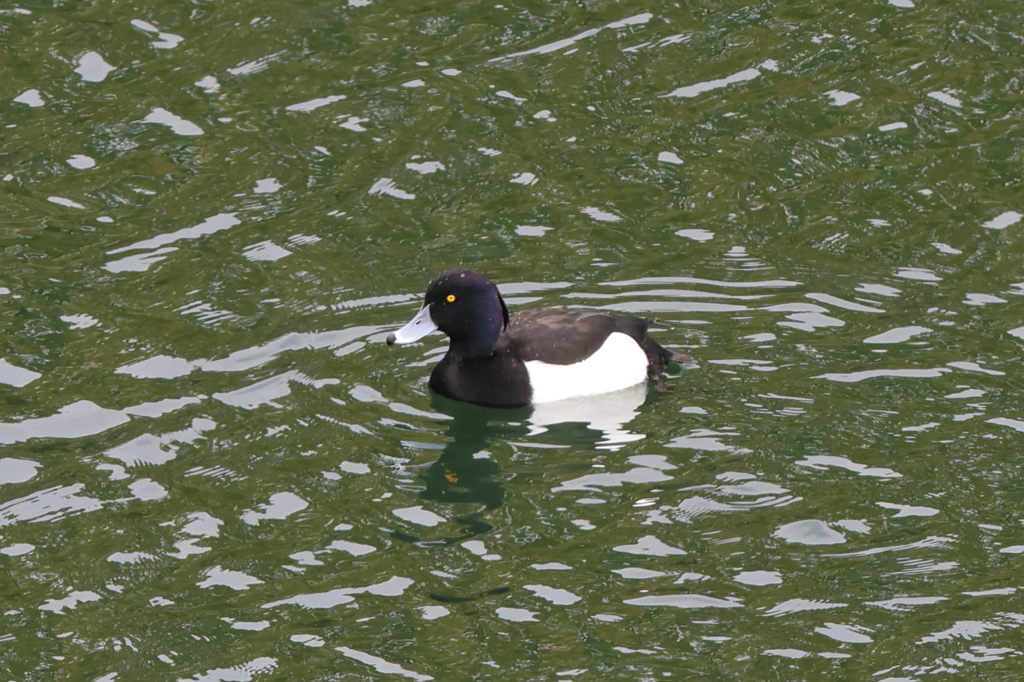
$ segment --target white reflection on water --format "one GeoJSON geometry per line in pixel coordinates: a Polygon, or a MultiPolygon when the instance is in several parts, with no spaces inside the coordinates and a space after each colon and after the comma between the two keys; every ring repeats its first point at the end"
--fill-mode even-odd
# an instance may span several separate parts
{"type": "MultiPolygon", "coordinates": [[[[635,290],[612,293],[574,292],[563,294],[561,298],[578,299],[601,299],[651,297],[682,298],[708,298],[747,301],[752,300],[757,300],[770,297],[770,294],[742,294],[738,295],[719,292],[711,292],[689,289],[653,289],[651,290],[635,290]]],[[[741,305],[739,309],[745,309],[741,305]]]]}
{"type": "Polygon", "coordinates": [[[110,73],[116,69],[105,61],[103,57],[98,52],[92,51],[84,54],[77,58],[78,65],[75,69],[75,72],[79,73],[83,80],[90,82],[102,82],[110,73]]]}
{"type": "Polygon", "coordinates": [[[179,678],[179,682],[250,682],[256,675],[268,672],[277,667],[278,663],[276,659],[268,657],[260,657],[251,661],[228,668],[222,668],[212,669],[202,674],[198,674],[192,678],[179,678]]]}
{"type": "Polygon", "coordinates": [[[959,385],[957,388],[965,388],[965,390],[955,392],[944,395],[941,397],[948,398],[957,398],[959,399],[980,397],[988,391],[984,391],[979,388],[967,388],[959,385]]]}
{"type": "Polygon", "coordinates": [[[840,544],[845,543],[846,539],[844,535],[832,529],[822,521],[811,519],[802,521],[792,522],[779,527],[772,535],[793,544],[812,545],[840,544]]]}
{"type": "Polygon", "coordinates": [[[56,196],[49,196],[46,200],[52,203],[70,208],[84,210],[85,206],[73,200],[64,197],[56,196]]]}
{"type": "Polygon", "coordinates": [[[518,235],[524,236],[541,237],[547,232],[553,229],[553,228],[538,225],[518,225],[515,230],[518,235]]]}
{"type": "Polygon", "coordinates": [[[220,533],[220,526],[223,525],[223,521],[205,512],[193,512],[185,516],[187,522],[180,530],[181,534],[193,536],[194,537],[176,542],[177,553],[167,553],[170,557],[184,559],[191,555],[200,554],[211,551],[210,547],[196,545],[197,538],[219,537],[220,533]]]}
{"type": "Polygon", "coordinates": [[[90,328],[100,324],[98,320],[87,314],[80,314],[78,315],[69,315],[61,316],[60,319],[69,324],[69,328],[73,330],[90,328]]]}
{"type": "Polygon", "coordinates": [[[237,591],[241,591],[248,590],[250,586],[263,583],[263,581],[243,572],[225,569],[219,566],[214,566],[203,571],[202,575],[206,576],[206,579],[197,583],[198,587],[205,589],[217,586],[224,586],[237,591]]]}
{"type": "Polygon", "coordinates": [[[935,282],[942,281],[942,278],[929,269],[914,267],[905,267],[897,270],[895,276],[905,279],[927,282],[935,282]]]}
{"type": "Polygon", "coordinates": [[[335,540],[327,546],[325,551],[343,551],[354,556],[363,556],[377,551],[377,548],[371,545],[343,540],[335,540]]]}
{"type": "Polygon", "coordinates": [[[960,108],[964,105],[961,100],[944,91],[934,91],[927,93],[927,96],[949,106],[956,108],[960,108]]]}
{"type": "Polygon", "coordinates": [[[231,622],[234,620],[228,617],[225,617],[221,619],[232,623],[232,629],[246,630],[251,631],[261,631],[271,626],[268,620],[257,621],[243,621],[231,622]]]}
{"type": "Polygon", "coordinates": [[[599,208],[598,207],[588,206],[581,209],[581,212],[600,222],[619,222],[623,220],[621,216],[599,208]]]}
{"type": "MultiPolygon", "coordinates": [[[[205,396],[200,395],[199,397],[188,396],[180,398],[168,398],[152,402],[143,403],[125,408],[122,411],[126,414],[134,416],[140,416],[154,418],[174,411],[191,404],[198,404],[205,396]]],[[[198,425],[194,420],[191,428],[201,430],[209,430],[201,427],[205,425],[201,422],[198,425]]]]}
{"type": "Polygon", "coordinates": [[[868,627],[833,623],[825,623],[824,627],[815,628],[814,631],[818,633],[841,642],[850,643],[866,643],[874,641],[871,637],[865,633],[872,631],[868,627]]]}
{"type": "Polygon", "coordinates": [[[825,470],[829,467],[835,467],[847,470],[863,476],[883,478],[899,478],[903,475],[891,469],[880,467],[870,467],[866,465],[854,462],[845,457],[822,455],[812,455],[794,463],[799,466],[805,466],[820,470],[825,470]]]}
{"type": "Polygon", "coordinates": [[[410,678],[418,682],[427,682],[434,679],[433,677],[421,674],[408,670],[397,664],[391,663],[382,658],[357,650],[346,647],[338,647],[335,649],[348,657],[366,664],[380,673],[398,675],[410,678]]]}
{"type": "Polygon", "coordinates": [[[195,85],[210,95],[219,91],[221,86],[215,77],[211,76],[206,76],[195,82],[195,85]]]}
{"type": "Polygon", "coordinates": [[[271,495],[268,503],[261,505],[261,511],[250,510],[243,513],[240,518],[244,522],[250,525],[259,525],[261,521],[266,519],[277,520],[284,519],[291,515],[308,507],[309,503],[293,493],[289,492],[281,492],[271,495]]]}
{"type": "Polygon", "coordinates": [[[910,517],[930,517],[938,514],[939,510],[931,507],[906,505],[884,502],[876,502],[877,505],[883,508],[898,510],[898,513],[891,518],[910,517]]]}
{"type": "Polygon", "coordinates": [[[579,490],[594,490],[604,487],[620,487],[627,483],[640,484],[660,483],[672,480],[671,476],[666,475],[657,469],[646,467],[636,467],[622,473],[605,472],[589,474],[567,481],[552,489],[552,492],[579,490]]]}
{"type": "MultiPolygon", "coordinates": [[[[107,251],[108,255],[137,250],[152,250],[182,240],[190,240],[198,238],[231,228],[241,223],[234,213],[219,213],[194,226],[163,234],[122,247],[107,251]]],[[[110,266],[118,261],[108,263],[105,268],[112,271],[110,266]]]]}
{"type": "Polygon", "coordinates": [[[939,548],[943,549],[948,548],[955,542],[955,538],[939,536],[929,536],[921,540],[910,543],[871,548],[861,551],[846,553],[832,554],[824,555],[829,557],[842,558],[861,557],[890,552],[898,552],[910,549],[939,548]]]}
{"type": "Polygon", "coordinates": [[[653,42],[644,42],[637,45],[622,48],[622,51],[628,53],[636,52],[648,47],[663,47],[669,45],[689,42],[691,36],[684,34],[675,34],[658,40],[653,42]]]}
{"type": "MultiPolygon", "coordinates": [[[[233,352],[225,358],[217,360],[194,360],[190,365],[209,372],[243,372],[260,367],[276,359],[281,353],[297,350],[315,350],[329,348],[340,348],[353,341],[385,330],[389,326],[355,326],[346,329],[323,332],[292,332],[260,345],[233,352]]],[[[119,368],[127,373],[131,369],[139,370],[142,363],[119,368]]],[[[174,367],[185,368],[179,363],[174,363],[174,367]]],[[[160,366],[168,366],[164,360],[160,366]]],[[[158,369],[146,366],[146,370],[158,369]]]]}
{"type": "Polygon", "coordinates": [[[139,500],[148,501],[162,499],[168,496],[167,490],[163,486],[148,478],[144,478],[132,482],[128,487],[133,496],[139,500]]]}
{"type": "Polygon", "coordinates": [[[738,453],[747,453],[751,451],[741,447],[733,446],[723,443],[719,438],[724,437],[737,436],[738,434],[726,432],[722,432],[705,429],[697,429],[687,435],[674,438],[665,446],[675,448],[684,448],[708,451],[730,451],[738,453]]]}
{"type": "Polygon", "coordinates": [[[818,302],[856,312],[882,313],[887,312],[882,309],[865,306],[854,302],[848,301],[839,297],[823,293],[809,293],[805,295],[809,299],[818,301],[818,302]]]}
{"type": "Polygon", "coordinates": [[[811,653],[797,649],[788,648],[786,649],[768,649],[762,652],[763,655],[775,656],[789,659],[798,660],[812,655],[811,653]]]}
{"type": "Polygon", "coordinates": [[[252,192],[255,194],[265,194],[276,193],[283,187],[277,179],[272,177],[257,180],[256,185],[252,192]]]}
{"type": "Polygon", "coordinates": [[[0,383],[18,387],[23,387],[42,376],[41,373],[19,367],[10,363],[4,359],[0,358],[0,383]]]}
{"type": "Polygon", "coordinates": [[[519,184],[527,186],[533,185],[537,183],[537,176],[534,174],[529,172],[515,173],[510,181],[513,184],[519,184]]]}
{"type": "Polygon", "coordinates": [[[325,641],[320,637],[316,635],[306,634],[296,634],[289,637],[290,641],[300,643],[308,647],[317,648],[323,647],[325,645],[325,641]]]}
{"type": "MultiPolygon", "coordinates": [[[[692,98],[709,91],[724,88],[733,84],[752,80],[760,76],[762,72],[755,68],[750,68],[719,79],[703,82],[688,86],[681,87],[661,97],[665,98],[669,97],[692,98]]],[[[760,65],[766,68],[767,63],[760,65]]]]}
{"type": "Polygon", "coordinates": [[[613,569],[612,572],[618,574],[626,579],[647,579],[657,577],[663,577],[670,574],[664,572],[640,568],[630,567],[631,568],[613,569]]]}
{"type": "Polygon", "coordinates": [[[339,101],[346,99],[346,95],[332,95],[326,97],[318,98],[295,104],[285,107],[286,111],[304,112],[308,112],[333,103],[339,101]]]}
{"type": "Polygon", "coordinates": [[[975,639],[987,632],[1021,627],[1024,623],[1024,615],[1016,613],[1009,612],[1000,614],[997,618],[992,621],[964,620],[956,622],[946,630],[936,632],[924,637],[916,643],[920,644],[959,639],[968,640],[975,639]]]}
{"type": "Polygon", "coordinates": [[[404,164],[406,168],[415,172],[425,175],[432,174],[436,172],[446,170],[446,167],[443,163],[435,161],[425,161],[427,162],[416,163],[412,162],[404,164]]]}
{"type": "Polygon", "coordinates": [[[676,556],[687,555],[686,551],[667,544],[656,537],[651,535],[640,537],[635,544],[615,546],[613,550],[619,552],[644,556],[676,556]]]}
{"type": "Polygon", "coordinates": [[[7,483],[22,483],[35,477],[36,471],[39,467],[39,463],[31,460],[21,460],[8,457],[0,458],[0,485],[7,483]]]}
{"type": "Polygon", "coordinates": [[[554,52],[571,46],[580,41],[598,34],[602,29],[619,29],[628,26],[645,24],[651,20],[654,15],[650,13],[643,13],[626,19],[610,23],[600,28],[590,29],[568,38],[527,50],[491,59],[490,62],[510,60],[514,58],[536,54],[544,54],[554,52]]]}
{"type": "Polygon", "coordinates": [[[57,414],[46,417],[30,419],[12,423],[0,423],[0,444],[11,444],[39,437],[75,438],[97,434],[130,421],[129,417],[120,411],[103,408],[90,401],[79,401],[58,409],[57,414]]]}
{"type": "Polygon", "coordinates": [[[101,599],[100,595],[91,591],[71,591],[67,598],[59,599],[49,599],[42,605],[39,608],[44,611],[50,611],[59,614],[63,614],[65,609],[72,609],[76,608],[78,604],[83,603],[97,601],[101,599]]]}
{"type": "Polygon", "coordinates": [[[884,377],[901,378],[936,378],[952,370],[941,368],[917,369],[867,370],[849,373],[829,373],[812,377],[816,379],[820,378],[843,383],[854,383],[874,378],[884,377]]]}
{"type": "Polygon", "coordinates": [[[1024,432],[1024,421],[1008,418],[1004,418],[1000,417],[987,420],[987,423],[990,423],[998,425],[1005,426],[1020,432],[1024,432]]]}
{"type": "Polygon", "coordinates": [[[226,70],[233,75],[248,75],[260,72],[266,69],[283,55],[286,51],[279,51],[251,61],[240,63],[236,66],[226,70]]]}
{"type": "Polygon", "coordinates": [[[681,276],[666,276],[662,277],[644,277],[635,279],[606,282],[601,282],[600,285],[621,287],[626,286],[661,285],[670,284],[702,284],[726,288],[764,288],[771,289],[801,286],[802,282],[787,280],[733,281],[719,280],[681,276]]]}
{"type": "Polygon", "coordinates": [[[447,519],[431,511],[424,509],[422,505],[391,510],[393,515],[408,522],[427,527],[434,527],[447,521],[447,519]]]}
{"type": "Polygon", "coordinates": [[[175,247],[164,247],[148,253],[142,254],[138,254],[107,263],[104,268],[111,272],[115,273],[128,271],[133,272],[141,272],[146,270],[152,265],[165,259],[168,254],[179,250],[175,247]]]}
{"type": "MultiPolygon", "coordinates": [[[[15,543],[6,547],[0,548],[0,554],[13,557],[20,556],[30,553],[35,550],[35,546],[28,543],[15,543]]],[[[1,638],[0,641],[4,641],[1,638]]]]}
{"type": "Polygon", "coordinates": [[[754,586],[764,586],[781,584],[783,581],[780,571],[771,571],[760,570],[756,571],[740,571],[733,579],[738,583],[754,586]]]}
{"type": "Polygon", "coordinates": [[[175,133],[182,136],[196,136],[204,134],[204,130],[197,125],[161,107],[156,107],[140,122],[158,124],[167,126],[175,133]]]}
{"type": "Polygon", "coordinates": [[[876,606],[889,610],[898,611],[910,610],[910,607],[921,605],[928,605],[948,600],[946,597],[934,596],[932,597],[898,597],[880,601],[871,601],[865,602],[867,605],[876,606]]]}
{"type": "Polygon", "coordinates": [[[13,99],[14,102],[24,104],[34,108],[43,106],[45,102],[37,89],[30,89],[25,91],[13,99]]]}
{"type": "Polygon", "coordinates": [[[140,379],[151,379],[155,378],[170,379],[175,378],[189,374],[195,367],[184,359],[163,355],[159,355],[128,365],[121,366],[115,370],[115,374],[128,374],[140,379]]]}
{"type": "Polygon", "coordinates": [[[902,343],[917,336],[934,332],[931,328],[920,326],[907,326],[894,328],[882,333],[864,339],[864,343],[871,344],[891,344],[902,343]]]}
{"type": "Polygon", "coordinates": [[[677,312],[694,313],[728,313],[748,310],[747,306],[733,304],[678,301],[631,301],[621,303],[609,304],[601,306],[592,306],[597,309],[631,313],[673,313],[677,312]]]}
{"type": "Polygon", "coordinates": [[[979,306],[994,304],[1007,303],[1006,299],[1001,298],[993,295],[981,293],[967,293],[963,302],[964,305],[979,306]]]}
{"type": "Polygon", "coordinates": [[[488,553],[485,543],[479,540],[472,540],[461,543],[462,548],[477,556],[487,561],[493,561],[500,560],[501,556],[497,554],[488,553]]]}
{"type": "Polygon", "coordinates": [[[735,608],[743,606],[742,601],[736,598],[723,599],[696,594],[672,594],[668,595],[649,596],[623,600],[627,604],[645,606],[667,606],[684,609],[713,608],[735,608]]]}
{"type": "Polygon", "coordinates": [[[967,371],[971,371],[985,374],[993,376],[1004,376],[1005,372],[983,368],[977,362],[956,361],[947,363],[948,366],[967,371]]]}
{"type": "Polygon", "coordinates": [[[831,90],[824,93],[824,94],[832,99],[832,104],[835,106],[844,106],[844,105],[860,99],[860,95],[840,90],[831,90]]]}
{"type": "Polygon", "coordinates": [[[320,388],[326,385],[332,385],[340,383],[340,379],[313,379],[295,370],[292,370],[227,393],[215,393],[211,396],[220,402],[237,407],[251,410],[265,404],[280,408],[274,400],[290,395],[292,382],[320,388]]]}
{"type": "Polygon", "coordinates": [[[708,230],[697,228],[691,228],[689,229],[682,229],[675,232],[675,235],[700,242],[705,242],[714,238],[715,233],[708,230]]]}
{"type": "Polygon", "coordinates": [[[175,47],[184,40],[181,36],[174,34],[163,32],[151,23],[140,19],[135,19],[131,21],[131,25],[145,32],[157,34],[157,38],[152,44],[153,47],[159,49],[171,49],[175,47]]]}
{"type": "Polygon", "coordinates": [[[850,606],[845,603],[835,603],[816,600],[810,600],[799,598],[795,598],[778,604],[765,612],[765,616],[775,617],[793,613],[822,610],[828,610],[850,606]]]}
{"type": "MultiPolygon", "coordinates": [[[[192,443],[201,438],[203,432],[211,430],[217,426],[216,422],[202,418],[197,418],[192,421],[190,428],[157,436],[150,434],[144,434],[107,451],[104,456],[122,461],[126,466],[157,465],[165,463],[176,457],[179,445],[192,443]]],[[[192,399],[185,404],[200,401],[192,399]]]]}
{"type": "Polygon", "coordinates": [[[368,129],[361,125],[361,124],[370,120],[369,119],[360,117],[353,115],[342,115],[335,120],[338,122],[339,127],[355,132],[364,132],[368,129]]]}
{"type": "Polygon", "coordinates": [[[146,560],[156,560],[157,557],[149,553],[141,552],[117,552],[113,553],[107,557],[107,561],[122,564],[134,564],[146,560]]]}
{"type": "Polygon", "coordinates": [[[416,195],[398,188],[394,180],[388,177],[384,177],[375,182],[367,192],[369,195],[384,194],[396,198],[404,200],[411,200],[416,198],[416,195]]]}
{"type": "Polygon", "coordinates": [[[17,522],[41,522],[57,520],[75,514],[93,511],[103,508],[103,501],[78,494],[85,488],[84,484],[79,483],[74,485],[53,487],[4,503],[0,505],[0,527],[11,525],[17,522]]]}
{"type": "Polygon", "coordinates": [[[294,604],[308,609],[319,608],[329,608],[354,601],[353,595],[364,594],[371,594],[381,596],[399,596],[415,582],[411,579],[395,576],[384,582],[363,587],[349,588],[341,588],[319,593],[308,593],[269,603],[263,605],[263,608],[273,608],[278,606],[294,604]]]}
{"type": "Polygon", "coordinates": [[[582,598],[575,594],[566,590],[538,584],[528,584],[523,586],[523,588],[532,592],[542,599],[557,605],[570,605],[580,601],[582,598]]]}
{"type": "Polygon", "coordinates": [[[1015,224],[1024,218],[1024,215],[1016,211],[1007,211],[984,223],[983,227],[991,229],[1002,230],[1015,224]]]}
{"type": "Polygon", "coordinates": [[[778,326],[789,327],[809,331],[813,331],[818,328],[841,327],[845,325],[845,321],[824,314],[828,309],[818,305],[803,303],[788,303],[768,306],[762,309],[773,312],[783,312],[788,313],[785,320],[777,322],[778,326]]]}

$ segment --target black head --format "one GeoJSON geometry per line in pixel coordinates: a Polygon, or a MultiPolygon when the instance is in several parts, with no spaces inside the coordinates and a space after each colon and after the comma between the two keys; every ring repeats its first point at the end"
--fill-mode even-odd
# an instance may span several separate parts
{"type": "Polygon", "coordinates": [[[438,329],[450,337],[452,350],[463,357],[474,357],[487,354],[493,349],[503,329],[509,324],[509,313],[494,283],[485,277],[468,269],[451,269],[440,273],[428,284],[423,306],[429,306],[430,316],[438,329]]]}

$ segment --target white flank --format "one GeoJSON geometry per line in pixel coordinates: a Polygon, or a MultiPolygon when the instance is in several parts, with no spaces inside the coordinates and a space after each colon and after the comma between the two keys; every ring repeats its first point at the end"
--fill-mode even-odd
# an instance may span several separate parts
{"type": "Polygon", "coordinates": [[[532,403],[545,403],[572,398],[599,395],[616,391],[641,383],[647,379],[648,360],[645,353],[633,338],[623,333],[615,332],[609,336],[605,343],[591,357],[572,365],[555,365],[536,360],[525,362],[533,392],[532,403]]]}

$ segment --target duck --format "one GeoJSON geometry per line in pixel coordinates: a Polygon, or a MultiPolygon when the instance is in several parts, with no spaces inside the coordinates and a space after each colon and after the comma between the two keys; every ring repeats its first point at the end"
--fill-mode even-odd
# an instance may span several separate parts
{"type": "Polygon", "coordinates": [[[635,316],[595,311],[555,308],[526,309],[511,315],[494,282],[469,269],[455,268],[438,273],[429,283],[421,307],[412,320],[385,339],[388,345],[413,343],[437,329],[449,337],[449,350],[430,373],[429,390],[450,399],[487,407],[513,408],[611,393],[656,379],[670,362],[693,363],[693,358],[664,348],[648,335],[649,320],[635,316]]]}

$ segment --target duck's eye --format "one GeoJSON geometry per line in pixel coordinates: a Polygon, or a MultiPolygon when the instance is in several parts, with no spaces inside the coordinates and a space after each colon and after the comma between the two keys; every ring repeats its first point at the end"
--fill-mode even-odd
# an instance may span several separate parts
{"type": "Polygon", "coordinates": [[[448,303],[452,303],[456,301],[456,296],[453,294],[448,294],[445,299],[448,303]]]}

